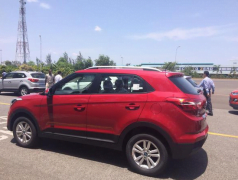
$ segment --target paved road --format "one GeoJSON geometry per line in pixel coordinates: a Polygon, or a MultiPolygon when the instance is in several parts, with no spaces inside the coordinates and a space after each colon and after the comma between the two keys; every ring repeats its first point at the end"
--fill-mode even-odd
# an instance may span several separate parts
{"type": "Polygon", "coordinates": [[[24,149],[16,145],[11,132],[7,131],[6,126],[6,118],[9,105],[7,105],[14,96],[9,93],[0,96],[0,179],[61,179],[138,179],[196,179],[212,180],[237,179],[238,175],[238,123],[238,112],[231,109],[228,104],[229,93],[233,90],[238,88],[238,81],[230,80],[215,80],[216,88],[216,94],[212,96],[214,111],[214,117],[208,117],[208,121],[210,128],[210,134],[203,148],[198,153],[183,160],[171,160],[170,166],[163,175],[161,175],[156,178],[150,178],[143,176],[137,174],[128,169],[128,165],[123,153],[107,149],[53,140],[48,140],[42,141],[39,147],[34,149],[24,149]]]}

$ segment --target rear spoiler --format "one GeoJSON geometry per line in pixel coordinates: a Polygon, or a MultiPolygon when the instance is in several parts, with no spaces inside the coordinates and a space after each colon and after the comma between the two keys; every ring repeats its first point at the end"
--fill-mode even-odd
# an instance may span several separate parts
{"type": "Polygon", "coordinates": [[[182,77],[185,75],[183,73],[175,72],[167,72],[165,73],[166,77],[170,78],[168,77],[182,77]]]}

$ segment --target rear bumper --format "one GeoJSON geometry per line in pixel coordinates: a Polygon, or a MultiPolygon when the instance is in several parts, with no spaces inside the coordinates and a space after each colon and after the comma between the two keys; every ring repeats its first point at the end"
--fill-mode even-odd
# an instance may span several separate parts
{"type": "Polygon", "coordinates": [[[202,147],[206,140],[208,136],[207,131],[208,133],[208,126],[205,131],[204,129],[205,134],[197,138],[196,142],[192,143],[173,143],[171,147],[172,158],[177,159],[181,159],[186,157],[192,154],[193,154],[198,151],[202,147]]]}
{"type": "Polygon", "coordinates": [[[206,140],[208,135],[206,135],[202,140],[195,142],[197,143],[191,144],[175,144],[173,149],[172,152],[172,158],[177,159],[181,159],[186,157],[190,155],[195,153],[202,147],[206,140]]]}

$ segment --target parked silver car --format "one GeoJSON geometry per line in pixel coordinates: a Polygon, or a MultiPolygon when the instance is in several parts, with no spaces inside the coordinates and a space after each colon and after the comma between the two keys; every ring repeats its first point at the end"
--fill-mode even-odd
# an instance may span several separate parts
{"type": "Polygon", "coordinates": [[[198,86],[196,82],[194,82],[191,76],[184,76],[184,78],[188,81],[196,88],[198,93],[203,94],[203,88],[199,87],[198,86]]]}
{"type": "Polygon", "coordinates": [[[7,74],[3,77],[0,80],[0,92],[4,92],[2,91],[9,92],[13,92],[17,93],[22,96],[23,96],[32,92],[41,92],[45,90],[45,74],[41,73],[42,72],[24,71],[15,71],[7,74]]]}

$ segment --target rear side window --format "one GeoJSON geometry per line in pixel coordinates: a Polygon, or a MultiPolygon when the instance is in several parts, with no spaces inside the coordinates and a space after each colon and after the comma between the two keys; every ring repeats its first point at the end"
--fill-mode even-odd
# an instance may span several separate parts
{"type": "Polygon", "coordinates": [[[169,79],[183,92],[187,94],[194,94],[194,95],[198,94],[197,91],[190,82],[189,82],[183,77],[170,77],[169,79]]]}
{"type": "Polygon", "coordinates": [[[44,79],[45,78],[45,74],[41,73],[33,73],[30,75],[34,78],[43,78],[44,79]]]}
{"type": "Polygon", "coordinates": [[[98,88],[98,92],[100,93],[107,94],[111,93],[114,94],[120,94],[137,93],[141,93],[146,92],[146,87],[145,89],[144,81],[140,78],[136,76],[132,75],[113,74],[103,74],[101,78],[101,80],[100,84],[98,88]]]}
{"type": "Polygon", "coordinates": [[[186,79],[195,87],[197,87],[197,84],[190,78],[186,79]]]}
{"type": "Polygon", "coordinates": [[[13,77],[14,78],[25,78],[27,76],[23,73],[15,73],[13,77]]]}

